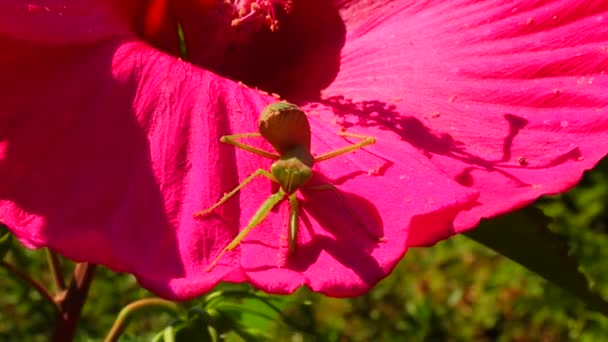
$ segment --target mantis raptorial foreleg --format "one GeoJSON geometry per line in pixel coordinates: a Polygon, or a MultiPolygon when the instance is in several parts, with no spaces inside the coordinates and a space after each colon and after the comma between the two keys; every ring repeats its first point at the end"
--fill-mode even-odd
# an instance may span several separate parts
{"type": "Polygon", "coordinates": [[[237,247],[250,231],[263,221],[273,207],[282,200],[285,195],[284,191],[280,188],[278,192],[272,195],[264,201],[251,219],[247,227],[240,232],[225,248],[223,248],[213,261],[206,269],[208,273],[216,264],[223,255],[225,253],[232,250],[237,247]]]}
{"type": "Polygon", "coordinates": [[[345,137],[349,137],[362,139],[363,140],[352,145],[329,152],[328,152],[317,157],[315,157],[315,162],[318,162],[330,159],[338,156],[361,148],[368,145],[372,144],[376,141],[374,137],[344,132],[339,132],[338,135],[345,137]]]}
{"type": "Polygon", "coordinates": [[[258,169],[231,191],[227,193],[217,202],[210,207],[206,209],[193,214],[193,218],[199,218],[204,216],[208,214],[225,202],[237,192],[258,176],[264,176],[272,181],[276,182],[275,178],[273,177],[271,173],[263,169],[258,169]]]}
{"type": "Polygon", "coordinates": [[[288,246],[288,254],[292,254],[295,252],[297,240],[297,236],[299,224],[299,202],[297,198],[297,193],[292,193],[294,194],[289,195],[290,211],[289,231],[288,246]]]}
{"type": "Polygon", "coordinates": [[[368,230],[368,228],[361,220],[354,210],[349,204],[346,199],[334,185],[330,184],[322,184],[305,188],[311,190],[329,190],[333,191],[337,195],[339,199],[343,204],[346,209],[353,218],[358,224],[358,225],[365,233],[371,239],[378,242],[386,242],[386,238],[377,236],[368,230]]]}
{"type": "Polygon", "coordinates": [[[237,139],[255,137],[261,137],[261,133],[245,133],[241,134],[227,135],[221,137],[220,140],[223,143],[229,144],[260,156],[268,158],[274,160],[278,160],[279,156],[275,154],[266,151],[237,141],[237,139]]]}

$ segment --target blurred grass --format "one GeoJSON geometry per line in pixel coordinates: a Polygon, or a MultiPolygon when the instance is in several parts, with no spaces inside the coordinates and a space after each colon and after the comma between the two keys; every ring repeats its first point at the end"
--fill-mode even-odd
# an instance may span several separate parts
{"type": "MultiPolygon", "coordinates": [[[[278,340],[307,341],[389,341],[398,340],[419,341],[560,341],[564,340],[599,341],[608,339],[608,318],[589,311],[575,298],[511,261],[462,236],[456,236],[431,248],[410,250],[391,276],[381,282],[365,296],[349,299],[328,298],[302,289],[290,297],[283,297],[286,316],[297,322],[302,330],[295,330],[292,326],[276,323],[269,326],[265,321],[263,328],[278,340]]],[[[579,186],[566,194],[540,200],[536,205],[555,221],[550,228],[564,235],[570,242],[573,254],[579,258],[583,270],[594,283],[597,290],[608,299],[608,176],[608,158],[584,177],[579,186]]],[[[0,340],[47,341],[53,326],[53,309],[34,291],[26,287],[0,268],[0,340]]],[[[112,272],[100,267],[83,312],[77,341],[97,341],[103,338],[120,309],[131,301],[152,295],[139,287],[131,276],[112,272]]],[[[46,284],[52,284],[43,251],[29,251],[17,246],[10,249],[7,260],[27,271],[46,284]]],[[[123,341],[145,341],[162,329],[172,319],[166,314],[155,314],[135,319],[126,331],[123,341]]],[[[260,325],[259,318],[246,318],[245,324],[260,325]]],[[[68,272],[74,264],[67,262],[62,266],[68,272]]],[[[185,305],[198,305],[196,300],[185,305]]]]}

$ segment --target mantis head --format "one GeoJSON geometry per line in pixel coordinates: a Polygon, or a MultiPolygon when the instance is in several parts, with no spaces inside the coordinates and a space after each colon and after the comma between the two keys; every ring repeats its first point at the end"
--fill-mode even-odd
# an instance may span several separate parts
{"type": "Polygon", "coordinates": [[[294,192],[311,178],[312,174],[312,168],[304,164],[298,158],[292,157],[294,158],[281,159],[273,163],[271,167],[271,174],[274,176],[286,193],[290,194],[294,192]]]}
{"type": "Polygon", "coordinates": [[[295,146],[278,160],[271,165],[271,173],[280,184],[286,193],[290,194],[294,192],[311,178],[313,172],[312,167],[314,159],[308,150],[302,146],[295,146]]]}

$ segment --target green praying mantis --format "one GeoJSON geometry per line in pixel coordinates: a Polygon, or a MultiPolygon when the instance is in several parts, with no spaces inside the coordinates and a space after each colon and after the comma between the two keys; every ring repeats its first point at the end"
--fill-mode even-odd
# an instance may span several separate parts
{"type": "MultiPolygon", "coordinates": [[[[309,181],[313,174],[312,168],[314,164],[357,150],[365,146],[376,143],[374,137],[348,133],[342,131],[337,134],[341,136],[361,139],[360,141],[349,146],[337,149],[315,157],[310,153],[311,137],[310,124],[304,111],[296,105],[283,101],[268,105],[262,112],[259,122],[259,132],[228,135],[220,137],[220,141],[263,157],[274,160],[269,171],[264,169],[258,169],[250,175],[231,191],[227,193],[211,207],[193,214],[193,218],[200,218],[210,213],[229,199],[256,177],[263,176],[274,182],[279,184],[279,190],[264,201],[246,226],[227,246],[223,248],[205,271],[210,271],[222,257],[225,253],[236,248],[252,229],[262,222],[276,204],[286,198],[290,203],[288,246],[288,256],[295,252],[299,222],[299,213],[300,207],[296,191],[309,181]],[[262,137],[270,143],[278,154],[273,153],[239,142],[240,138],[262,137]]],[[[338,190],[331,183],[309,188],[323,190],[332,189],[341,196],[338,190]]],[[[382,242],[384,238],[372,237],[382,242]]],[[[346,206],[352,211],[342,199],[346,206]]]]}

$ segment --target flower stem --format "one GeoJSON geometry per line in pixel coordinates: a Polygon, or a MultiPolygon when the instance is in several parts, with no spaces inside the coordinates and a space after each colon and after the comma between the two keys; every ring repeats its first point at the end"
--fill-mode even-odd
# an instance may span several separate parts
{"type": "Polygon", "coordinates": [[[66,288],[64,278],[61,269],[60,265],[60,261],[57,254],[52,251],[48,248],[46,248],[46,253],[47,261],[49,265],[50,272],[53,279],[54,284],[55,288],[55,293],[59,293],[64,292],[66,288]]]}
{"type": "Polygon", "coordinates": [[[145,298],[133,302],[127,305],[121,310],[114,323],[104,340],[106,342],[116,342],[124,330],[125,330],[133,316],[138,311],[146,309],[157,308],[174,313],[178,312],[179,308],[178,304],[170,301],[158,298],[145,298]]]}
{"type": "Polygon", "coordinates": [[[30,286],[35,290],[45,299],[52,305],[55,310],[59,311],[59,307],[51,294],[41,283],[34,279],[30,277],[30,276],[13,265],[3,260],[4,261],[0,261],[0,266],[4,268],[8,271],[14,275],[19,279],[30,286]]]}
{"type": "Polygon", "coordinates": [[[75,267],[71,281],[69,286],[65,292],[65,296],[61,298],[56,299],[58,303],[60,310],[57,316],[55,328],[52,341],[58,342],[71,341],[73,340],[82,309],[85,302],[91,282],[92,282],[96,265],[87,263],[78,263],[75,267]]]}

